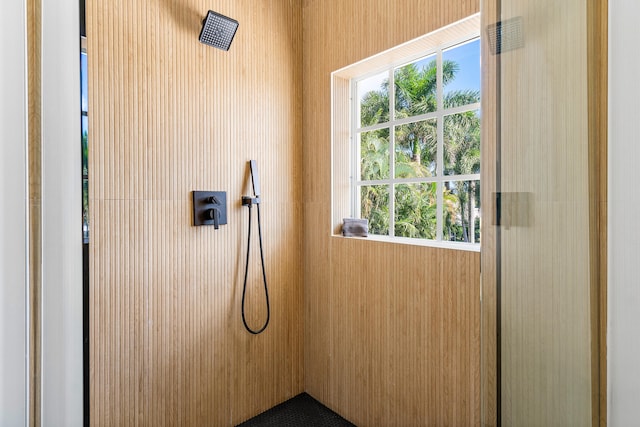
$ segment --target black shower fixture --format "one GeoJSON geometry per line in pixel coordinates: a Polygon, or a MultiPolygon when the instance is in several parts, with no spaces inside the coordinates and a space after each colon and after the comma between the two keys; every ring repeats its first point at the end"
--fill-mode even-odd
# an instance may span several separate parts
{"type": "Polygon", "coordinates": [[[214,225],[215,230],[219,229],[219,226],[227,224],[227,196],[225,191],[192,191],[193,207],[193,226],[214,225]]]}
{"type": "Polygon", "coordinates": [[[523,25],[523,20],[521,16],[516,16],[516,17],[501,21],[494,24],[488,25],[486,29],[489,43],[490,50],[492,55],[498,55],[524,46],[523,25]]]}
{"type": "Polygon", "coordinates": [[[247,244],[247,248],[244,279],[242,296],[241,309],[243,323],[247,331],[255,335],[262,333],[268,326],[270,319],[270,308],[269,297],[266,273],[264,252],[262,239],[260,207],[261,202],[260,195],[260,184],[258,176],[257,165],[256,160],[250,160],[249,163],[251,176],[253,187],[253,197],[249,196],[242,196],[242,205],[248,207],[248,221],[247,244]],[[256,205],[257,215],[257,220],[259,239],[260,255],[266,307],[266,319],[260,329],[252,329],[248,324],[245,313],[245,305],[249,267],[251,240],[252,206],[256,205]]]}
{"type": "Polygon", "coordinates": [[[238,21],[212,11],[208,11],[207,15],[203,22],[203,26],[199,38],[200,42],[223,50],[228,51],[237,30],[239,24],[238,21]]]}

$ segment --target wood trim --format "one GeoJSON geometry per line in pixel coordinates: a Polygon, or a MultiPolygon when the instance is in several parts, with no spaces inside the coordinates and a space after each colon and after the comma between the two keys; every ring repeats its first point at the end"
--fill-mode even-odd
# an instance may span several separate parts
{"type": "Polygon", "coordinates": [[[40,0],[28,0],[27,5],[28,103],[29,199],[29,314],[29,357],[30,355],[28,376],[29,388],[29,419],[32,425],[40,425],[41,421],[41,311],[42,267],[42,232],[41,209],[42,180],[41,159],[41,6],[40,0]]]}
{"type": "Polygon", "coordinates": [[[498,408],[497,395],[497,325],[496,321],[497,309],[497,295],[496,291],[497,275],[497,228],[493,220],[496,216],[495,192],[497,191],[496,161],[498,153],[497,114],[497,103],[500,98],[496,78],[500,65],[498,56],[492,55],[486,32],[487,27],[499,21],[498,0],[482,0],[481,5],[481,28],[482,112],[483,116],[481,166],[481,186],[482,209],[485,220],[481,222],[482,247],[481,252],[481,401],[481,425],[491,427],[498,426],[497,415],[498,408]]]}
{"type": "Polygon", "coordinates": [[[592,426],[607,426],[607,224],[608,126],[608,0],[589,0],[587,4],[588,40],[588,82],[589,148],[590,223],[591,281],[592,345],[592,384],[594,385],[592,395],[592,426]]]}
{"type": "Polygon", "coordinates": [[[332,168],[332,208],[331,233],[337,235],[341,234],[342,219],[351,217],[351,202],[349,196],[351,189],[350,170],[353,163],[350,128],[351,105],[349,101],[351,97],[351,87],[349,78],[333,75],[332,80],[332,117],[331,121],[332,131],[332,168]]]}

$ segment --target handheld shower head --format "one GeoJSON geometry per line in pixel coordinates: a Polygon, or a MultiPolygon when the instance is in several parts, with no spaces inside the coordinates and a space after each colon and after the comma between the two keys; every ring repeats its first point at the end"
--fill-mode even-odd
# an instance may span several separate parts
{"type": "Polygon", "coordinates": [[[239,24],[238,21],[212,11],[208,11],[207,15],[203,22],[203,26],[199,38],[200,42],[223,50],[228,51],[237,30],[239,24]]]}
{"type": "Polygon", "coordinates": [[[257,164],[256,160],[250,160],[250,168],[253,188],[254,196],[259,198],[260,194],[260,184],[258,172],[257,168],[257,164]]]}

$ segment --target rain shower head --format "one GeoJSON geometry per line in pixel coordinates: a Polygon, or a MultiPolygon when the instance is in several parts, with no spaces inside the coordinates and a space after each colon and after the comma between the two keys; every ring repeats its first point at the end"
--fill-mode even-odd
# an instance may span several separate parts
{"type": "Polygon", "coordinates": [[[203,22],[203,27],[200,34],[199,39],[200,42],[223,50],[228,51],[239,24],[238,21],[212,11],[208,11],[207,15],[203,22]]]}
{"type": "Polygon", "coordinates": [[[522,17],[518,16],[513,18],[497,22],[497,23],[489,25],[486,30],[489,42],[490,51],[494,55],[498,55],[505,52],[520,48],[524,46],[524,41],[522,25],[522,17]]]}

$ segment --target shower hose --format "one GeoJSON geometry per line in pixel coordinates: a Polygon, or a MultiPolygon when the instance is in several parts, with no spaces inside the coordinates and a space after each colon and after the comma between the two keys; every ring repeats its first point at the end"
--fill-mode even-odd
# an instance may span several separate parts
{"type": "Polygon", "coordinates": [[[244,278],[241,307],[243,324],[247,331],[255,335],[259,334],[265,330],[268,325],[270,318],[270,310],[268,290],[266,275],[261,228],[260,208],[259,199],[255,202],[257,209],[257,216],[259,240],[260,254],[266,305],[267,310],[266,321],[260,329],[256,330],[252,329],[247,323],[245,313],[245,301],[247,285],[250,254],[252,211],[252,207],[253,201],[250,201],[246,204],[249,209],[249,221],[248,230],[247,251],[244,278]]]}

